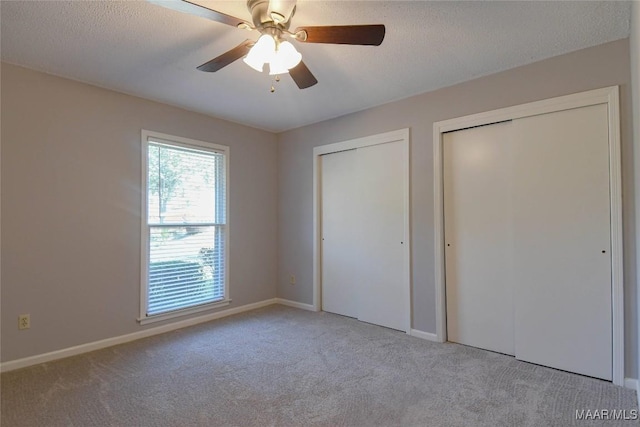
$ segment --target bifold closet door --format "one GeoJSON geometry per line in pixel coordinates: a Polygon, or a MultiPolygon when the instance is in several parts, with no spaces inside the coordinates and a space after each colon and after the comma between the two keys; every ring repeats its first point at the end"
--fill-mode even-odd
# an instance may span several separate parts
{"type": "Polygon", "coordinates": [[[608,380],[612,380],[612,323],[608,124],[607,105],[601,104],[530,117],[513,121],[516,174],[514,200],[514,267],[518,277],[515,281],[516,357],[523,360],[608,380]]]}
{"type": "Polygon", "coordinates": [[[514,339],[512,249],[512,221],[511,196],[512,172],[510,136],[510,121],[448,133],[443,136],[443,148],[446,299],[448,340],[459,343],[512,355],[514,354],[514,339]]]}
{"type": "Polygon", "coordinates": [[[408,204],[405,200],[408,185],[407,144],[400,141],[368,146],[321,156],[321,251],[322,310],[357,318],[363,321],[391,328],[405,331],[409,329],[409,292],[405,270],[406,260],[406,210],[408,204]]]}
{"type": "Polygon", "coordinates": [[[358,317],[358,302],[357,281],[359,264],[358,257],[359,245],[357,228],[353,226],[359,222],[357,195],[357,176],[356,171],[357,163],[356,150],[349,150],[321,156],[322,244],[322,310],[351,317],[358,317]]]}

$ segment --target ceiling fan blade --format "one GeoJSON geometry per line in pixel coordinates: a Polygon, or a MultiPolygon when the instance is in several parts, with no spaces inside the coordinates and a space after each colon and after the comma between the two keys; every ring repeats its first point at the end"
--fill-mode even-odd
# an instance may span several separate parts
{"type": "Polygon", "coordinates": [[[305,64],[301,61],[297,66],[289,70],[289,74],[300,89],[304,89],[315,85],[318,81],[305,64]]]}
{"type": "Polygon", "coordinates": [[[247,39],[239,45],[223,54],[197,67],[198,70],[208,72],[215,72],[246,55],[255,42],[251,40],[247,39]]]}
{"type": "Polygon", "coordinates": [[[384,39],[385,33],[385,26],[380,23],[375,25],[360,25],[338,26],[314,26],[297,28],[295,32],[296,36],[300,32],[304,31],[306,34],[306,38],[302,37],[295,37],[300,41],[310,43],[346,44],[353,45],[380,45],[384,39]]]}
{"type": "Polygon", "coordinates": [[[151,0],[146,0],[150,3],[155,4],[170,9],[190,14],[199,16],[218,22],[232,26],[237,27],[242,24],[246,24],[246,21],[208,8],[199,4],[194,1],[185,0],[173,1],[151,0]]]}

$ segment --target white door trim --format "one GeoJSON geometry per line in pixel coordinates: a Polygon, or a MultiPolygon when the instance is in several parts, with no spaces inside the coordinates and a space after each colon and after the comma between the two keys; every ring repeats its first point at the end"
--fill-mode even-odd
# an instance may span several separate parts
{"type": "Polygon", "coordinates": [[[436,327],[436,335],[439,342],[447,341],[446,327],[445,273],[444,254],[443,166],[442,161],[442,133],[509,120],[598,104],[607,104],[608,109],[609,131],[610,198],[611,220],[612,295],[613,355],[613,383],[624,387],[624,336],[623,259],[621,173],[619,106],[619,86],[614,86],[525,104],[437,122],[433,126],[434,174],[434,219],[435,265],[436,327]]]}
{"type": "Polygon", "coordinates": [[[409,128],[398,130],[380,134],[314,147],[313,152],[313,224],[314,228],[313,241],[313,307],[316,312],[321,310],[321,223],[321,179],[320,156],[326,154],[392,142],[400,142],[405,146],[404,170],[405,189],[404,200],[405,207],[404,230],[405,235],[403,276],[404,288],[407,296],[405,304],[406,308],[406,332],[410,334],[411,326],[411,243],[410,220],[410,170],[409,163],[410,159],[409,128]]]}

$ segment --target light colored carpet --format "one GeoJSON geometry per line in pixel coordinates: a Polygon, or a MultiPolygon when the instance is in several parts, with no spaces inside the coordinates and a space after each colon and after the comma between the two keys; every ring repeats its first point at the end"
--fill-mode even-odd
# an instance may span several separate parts
{"type": "Polygon", "coordinates": [[[511,357],[455,344],[432,343],[398,332],[327,313],[314,313],[281,306],[270,307],[119,346],[3,374],[1,378],[1,423],[2,427],[25,426],[318,426],[504,426],[637,425],[630,421],[576,421],[575,410],[616,409],[637,410],[635,392],[606,382],[517,361],[511,357]]]}

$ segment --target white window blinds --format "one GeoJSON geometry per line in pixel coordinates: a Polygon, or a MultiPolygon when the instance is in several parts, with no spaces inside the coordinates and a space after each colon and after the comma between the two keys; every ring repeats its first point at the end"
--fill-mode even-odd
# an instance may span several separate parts
{"type": "Polygon", "coordinates": [[[226,289],[225,271],[226,209],[225,154],[199,147],[191,147],[177,143],[151,138],[147,140],[147,228],[146,317],[224,300],[226,289]]]}

